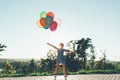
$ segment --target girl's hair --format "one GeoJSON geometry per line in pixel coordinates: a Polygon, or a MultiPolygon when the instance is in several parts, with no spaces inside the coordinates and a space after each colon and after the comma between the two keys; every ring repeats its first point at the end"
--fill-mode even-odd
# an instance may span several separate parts
{"type": "Polygon", "coordinates": [[[63,47],[64,47],[64,44],[62,43],[58,44],[63,47]]]}

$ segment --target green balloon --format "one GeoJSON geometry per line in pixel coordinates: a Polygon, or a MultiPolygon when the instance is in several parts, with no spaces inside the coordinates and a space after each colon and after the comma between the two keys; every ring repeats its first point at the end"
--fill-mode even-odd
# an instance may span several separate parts
{"type": "Polygon", "coordinates": [[[40,13],[40,17],[43,18],[47,17],[46,16],[46,12],[44,11],[40,13]]]}

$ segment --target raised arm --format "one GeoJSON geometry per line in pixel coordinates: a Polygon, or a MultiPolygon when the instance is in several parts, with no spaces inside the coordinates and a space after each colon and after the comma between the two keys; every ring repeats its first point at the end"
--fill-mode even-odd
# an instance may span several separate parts
{"type": "Polygon", "coordinates": [[[68,50],[64,49],[64,51],[71,53],[75,53],[75,51],[68,50]]]}
{"type": "Polygon", "coordinates": [[[69,50],[70,53],[75,53],[75,51],[73,51],[69,50]]]}
{"type": "Polygon", "coordinates": [[[59,49],[57,47],[49,43],[47,43],[48,45],[56,49],[59,49]]]}

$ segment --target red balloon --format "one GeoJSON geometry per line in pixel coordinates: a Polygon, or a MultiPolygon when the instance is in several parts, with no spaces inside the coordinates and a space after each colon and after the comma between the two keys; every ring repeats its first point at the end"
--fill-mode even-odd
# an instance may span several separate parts
{"type": "Polygon", "coordinates": [[[48,11],[47,16],[52,16],[50,17],[54,18],[54,13],[53,12],[49,12],[48,11]]]}
{"type": "Polygon", "coordinates": [[[57,28],[57,22],[55,21],[54,20],[50,26],[50,30],[52,31],[55,31],[57,28]]]}
{"type": "Polygon", "coordinates": [[[44,27],[46,26],[45,18],[41,18],[40,20],[40,24],[44,27]]]}

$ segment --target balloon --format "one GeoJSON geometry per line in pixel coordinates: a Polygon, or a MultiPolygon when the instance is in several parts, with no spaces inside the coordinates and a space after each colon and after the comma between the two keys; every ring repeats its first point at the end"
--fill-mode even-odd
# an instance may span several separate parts
{"type": "Polygon", "coordinates": [[[54,17],[55,17],[53,12],[48,12],[42,11],[40,14],[40,18],[36,23],[39,28],[49,29],[49,27],[51,31],[55,31],[57,28],[58,25],[59,27],[62,23],[62,20],[60,18],[56,18],[54,21],[54,17]]]}
{"type": "Polygon", "coordinates": [[[46,24],[50,26],[52,24],[53,20],[54,19],[50,16],[48,16],[45,18],[46,24]]]}
{"type": "Polygon", "coordinates": [[[39,19],[36,23],[39,28],[43,28],[44,27],[40,24],[40,20],[39,19]]]}
{"type": "Polygon", "coordinates": [[[44,27],[46,26],[45,18],[41,18],[40,20],[40,24],[44,27]]]}
{"type": "Polygon", "coordinates": [[[43,28],[46,29],[47,29],[51,26],[47,25],[43,28]]]}
{"type": "Polygon", "coordinates": [[[55,20],[57,23],[59,27],[62,23],[62,19],[58,18],[56,18],[55,20]]]}
{"type": "Polygon", "coordinates": [[[48,11],[47,16],[52,16],[50,17],[54,18],[54,13],[53,12],[49,12],[48,11]]]}
{"type": "Polygon", "coordinates": [[[46,16],[46,12],[44,11],[40,13],[40,17],[43,18],[47,17],[46,16]]]}
{"type": "Polygon", "coordinates": [[[57,22],[55,21],[54,20],[50,26],[50,30],[52,31],[55,31],[57,28],[57,22]]]}

